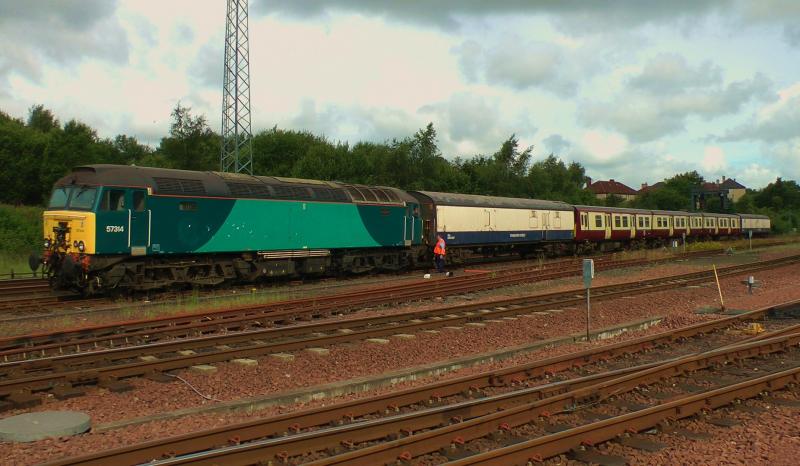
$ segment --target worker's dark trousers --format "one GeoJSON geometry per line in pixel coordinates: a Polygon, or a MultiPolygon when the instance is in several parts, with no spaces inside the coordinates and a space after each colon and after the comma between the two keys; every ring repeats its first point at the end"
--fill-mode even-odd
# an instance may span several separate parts
{"type": "Polygon", "coordinates": [[[438,255],[438,253],[435,257],[435,261],[437,272],[441,273],[445,273],[444,266],[445,260],[443,255],[438,255]]]}

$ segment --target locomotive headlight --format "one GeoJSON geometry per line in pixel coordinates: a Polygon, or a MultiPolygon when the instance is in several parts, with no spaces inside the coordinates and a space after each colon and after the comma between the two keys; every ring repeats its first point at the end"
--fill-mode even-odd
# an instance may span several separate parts
{"type": "Polygon", "coordinates": [[[43,245],[45,249],[49,249],[51,246],[51,241],[48,237],[46,240],[45,238],[43,245]]]}
{"type": "Polygon", "coordinates": [[[81,241],[77,243],[77,248],[82,254],[85,250],[85,245],[83,241],[81,241]]]}
{"type": "Polygon", "coordinates": [[[73,247],[77,248],[78,246],[78,241],[76,240],[77,241],[73,241],[73,247]]]}

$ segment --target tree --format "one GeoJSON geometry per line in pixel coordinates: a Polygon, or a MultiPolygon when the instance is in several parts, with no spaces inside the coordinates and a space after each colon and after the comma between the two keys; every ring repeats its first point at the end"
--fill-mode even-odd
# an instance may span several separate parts
{"type": "Polygon", "coordinates": [[[43,197],[43,185],[40,178],[40,169],[42,165],[43,157],[48,141],[48,136],[33,128],[26,126],[21,120],[12,118],[0,111],[0,164],[3,168],[0,172],[0,197],[0,202],[18,205],[23,204],[40,204],[43,197]]]}
{"type": "Polygon", "coordinates": [[[691,210],[691,206],[692,192],[701,186],[704,180],[696,171],[692,171],[676,175],[663,181],[663,185],[658,188],[648,191],[637,197],[631,204],[635,207],[645,209],[670,210],[691,210]]]}
{"type": "Polygon", "coordinates": [[[609,194],[604,200],[605,206],[612,207],[620,207],[625,203],[625,199],[621,196],[614,194],[609,194]]]}
{"type": "Polygon", "coordinates": [[[153,151],[149,146],[140,144],[136,138],[125,135],[117,135],[113,141],[113,148],[117,153],[121,163],[128,164],[141,164],[141,161],[147,156],[153,153],[153,151]]]}
{"type": "Polygon", "coordinates": [[[220,143],[219,137],[208,126],[205,116],[192,116],[190,107],[182,106],[179,101],[171,114],[173,120],[170,129],[170,136],[162,139],[159,146],[159,150],[171,167],[189,170],[217,170],[219,165],[220,143]]]}
{"type": "Polygon", "coordinates": [[[56,129],[60,128],[60,123],[49,109],[45,109],[43,105],[40,104],[34,105],[29,109],[29,114],[27,122],[27,127],[46,133],[56,129]]]}
{"type": "Polygon", "coordinates": [[[101,162],[105,151],[99,148],[99,140],[94,129],[79,121],[72,119],[65,124],[63,130],[51,132],[44,154],[41,172],[43,192],[47,195],[55,182],[76,166],[101,162]]]}

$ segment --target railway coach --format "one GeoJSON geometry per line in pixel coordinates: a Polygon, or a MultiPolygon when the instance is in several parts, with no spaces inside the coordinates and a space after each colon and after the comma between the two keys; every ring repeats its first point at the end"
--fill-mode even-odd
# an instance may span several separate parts
{"type": "Polygon", "coordinates": [[[756,214],[740,214],[740,231],[741,235],[748,236],[751,231],[753,236],[764,236],[770,233],[771,227],[770,217],[756,214]]]}
{"type": "Polygon", "coordinates": [[[446,239],[449,262],[460,262],[467,252],[489,255],[501,253],[516,253],[524,256],[531,253],[555,254],[572,250],[574,234],[574,210],[570,204],[554,201],[421,191],[412,191],[411,195],[417,199],[422,208],[424,240],[433,245],[437,234],[441,234],[446,239]]]}
{"type": "Polygon", "coordinates": [[[81,166],[57,182],[44,217],[44,252],[42,261],[58,287],[78,289],[88,294],[115,288],[146,290],[179,285],[213,285],[236,279],[249,281],[265,277],[397,269],[408,267],[427,254],[422,242],[422,223],[418,201],[404,191],[391,188],[285,178],[110,165],[81,166]]]}

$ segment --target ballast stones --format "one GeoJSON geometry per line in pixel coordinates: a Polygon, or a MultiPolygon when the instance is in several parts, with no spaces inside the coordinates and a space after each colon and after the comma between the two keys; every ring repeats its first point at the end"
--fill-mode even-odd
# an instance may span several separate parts
{"type": "Polygon", "coordinates": [[[47,438],[69,436],[85,432],[91,428],[91,419],[86,413],[70,411],[43,411],[18,415],[0,420],[0,440],[12,442],[29,442],[47,438]]]}

